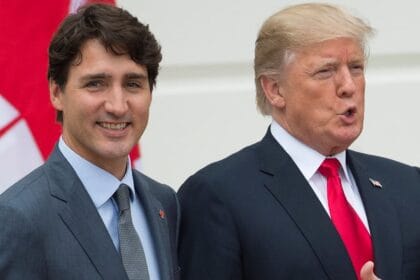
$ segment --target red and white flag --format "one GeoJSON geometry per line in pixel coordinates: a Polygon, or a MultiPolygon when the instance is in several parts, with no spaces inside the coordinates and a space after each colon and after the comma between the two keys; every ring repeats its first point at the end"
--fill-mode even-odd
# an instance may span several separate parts
{"type": "MultiPolygon", "coordinates": [[[[55,112],[49,100],[47,75],[48,57],[48,46],[53,33],[66,15],[77,10],[79,6],[88,2],[103,2],[114,3],[114,0],[91,1],[85,0],[39,0],[35,1],[17,0],[0,0],[0,7],[0,160],[0,192],[44,162],[52,150],[61,132],[61,126],[55,122],[55,112]]],[[[137,145],[131,154],[131,158],[133,162],[139,158],[139,150],[137,145]]]]}

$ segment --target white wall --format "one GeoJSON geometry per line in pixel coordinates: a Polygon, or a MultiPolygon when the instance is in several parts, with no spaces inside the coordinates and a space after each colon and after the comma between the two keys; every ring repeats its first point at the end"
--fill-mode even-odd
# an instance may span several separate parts
{"type": "MultiPolygon", "coordinates": [[[[261,138],[271,120],[258,115],[255,107],[252,63],[254,42],[259,28],[267,17],[282,7],[299,1],[277,1],[271,0],[249,1],[227,1],[223,0],[203,1],[186,0],[164,1],[119,0],[118,4],[136,15],[142,22],[147,23],[162,45],[164,57],[157,87],[154,93],[150,122],[146,132],[141,141],[142,149],[142,168],[145,173],[177,189],[188,176],[208,163],[221,158],[261,138]]],[[[420,8],[420,2],[407,0],[395,1],[343,0],[329,1],[343,5],[371,23],[377,31],[377,35],[371,43],[371,59],[367,73],[366,110],[365,130],[361,137],[354,143],[353,148],[358,150],[389,157],[415,165],[420,165],[420,154],[418,146],[420,142],[420,132],[418,128],[420,96],[420,37],[416,35],[420,20],[417,15],[420,8]]]]}

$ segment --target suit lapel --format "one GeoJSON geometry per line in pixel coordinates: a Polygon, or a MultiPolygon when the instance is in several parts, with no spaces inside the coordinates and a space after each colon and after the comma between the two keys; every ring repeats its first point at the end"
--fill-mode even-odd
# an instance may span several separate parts
{"type": "Polygon", "coordinates": [[[347,156],[349,165],[351,169],[363,201],[370,229],[373,244],[374,252],[375,270],[379,277],[383,279],[400,279],[402,268],[402,247],[401,236],[397,213],[393,205],[386,195],[386,190],[387,186],[383,184],[382,188],[374,185],[370,179],[381,181],[381,178],[371,177],[367,170],[366,166],[359,160],[354,152],[348,151],[347,156]]]}
{"type": "Polygon", "coordinates": [[[352,265],[342,242],[329,217],[308,183],[295,164],[289,156],[274,139],[269,131],[260,143],[258,154],[260,158],[261,170],[265,175],[265,186],[294,221],[312,248],[330,279],[355,279],[355,274],[352,265]]]}
{"type": "Polygon", "coordinates": [[[173,275],[172,271],[169,269],[173,267],[172,260],[168,225],[163,210],[164,209],[161,204],[152,194],[149,188],[153,188],[142,176],[135,172],[134,173],[134,182],[136,190],[139,196],[146,215],[150,231],[154,241],[154,246],[158,262],[161,279],[166,280],[173,279],[171,275],[173,275]]]}
{"type": "Polygon", "coordinates": [[[119,254],[115,248],[107,230],[93,202],[72,168],[57,147],[47,162],[47,175],[50,181],[50,190],[52,196],[62,201],[58,210],[58,214],[71,232],[75,237],[103,279],[127,279],[119,254]]]}

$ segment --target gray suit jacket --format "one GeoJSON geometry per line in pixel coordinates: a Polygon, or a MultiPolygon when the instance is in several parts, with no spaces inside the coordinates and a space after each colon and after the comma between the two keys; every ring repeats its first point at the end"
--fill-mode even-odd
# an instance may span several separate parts
{"type": "MultiPolygon", "coordinates": [[[[0,198],[0,279],[90,279],[128,279],[117,251],[90,197],[71,166],[56,147],[52,154],[45,164],[32,172],[7,190],[0,198]]],[[[134,183],[145,211],[153,237],[162,280],[171,280],[178,279],[178,269],[176,257],[176,246],[179,218],[179,207],[174,191],[167,186],[161,184],[136,171],[133,171],[134,183]],[[159,215],[161,210],[165,211],[165,216],[159,215]]]]}

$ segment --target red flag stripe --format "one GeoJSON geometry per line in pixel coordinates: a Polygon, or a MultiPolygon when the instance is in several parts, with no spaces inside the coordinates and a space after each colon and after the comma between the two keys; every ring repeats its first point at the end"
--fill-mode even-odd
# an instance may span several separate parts
{"type": "Polygon", "coordinates": [[[5,126],[4,127],[0,129],[0,138],[10,129],[19,121],[23,118],[20,116],[18,116],[5,126]]]}

